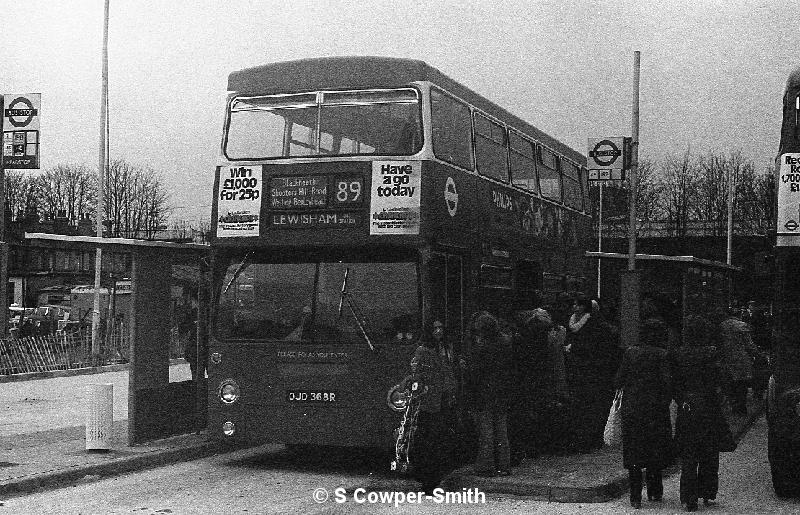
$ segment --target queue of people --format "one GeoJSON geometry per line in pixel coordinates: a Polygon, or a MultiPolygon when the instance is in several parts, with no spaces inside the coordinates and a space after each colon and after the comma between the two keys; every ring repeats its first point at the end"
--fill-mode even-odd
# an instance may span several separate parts
{"type": "Polygon", "coordinates": [[[474,459],[473,474],[485,476],[511,475],[513,466],[530,456],[593,451],[603,445],[603,432],[616,389],[622,389],[622,460],[629,473],[631,506],[640,508],[645,485],[649,502],[663,499],[662,471],[678,457],[681,463],[680,499],[689,512],[697,509],[699,498],[706,504],[714,503],[718,487],[719,452],[727,449],[731,434],[723,414],[723,402],[730,402],[734,413],[746,411],[746,394],[752,374],[745,363],[755,351],[746,325],[732,314],[716,318],[695,316],[685,319],[682,332],[676,329],[662,310],[645,307],[639,338],[629,349],[621,349],[616,328],[606,321],[597,302],[581,296],[571,300],[561,296],[556,304],[517,312],[509,322],[486,311],[475,312],[469,320],[458,356],[444,335],[446,328],[438,319],[426,332],[412,362],[412,370],[429,385],[427,406],[420,413],[416,455],[417,477],[428,492],[467,454],[474,459]]]}
{"type": "Polygon", "coordinates": [[[613,396],[613,375],[620,353],[612,330],[589,299],[579,298],[570,304],[564,297],[548,309],[541,306],[515,313],[512,320],[504,320],[486,311],[477,312],[469,319],[458,358],[443,336],[445,328],[438,319],[425,331],[412,361],[412,376],[419,378],[427,387],[417,426],[415,461],[416,476],[426,491],[431,490],[465,453],[456,450],[459,446],[474,458],[473,474],[485,476],[511,475],[511,467],[526,458],[547,453],[566,453],[587,451],[600,447],[608,404],[613,396]]]}

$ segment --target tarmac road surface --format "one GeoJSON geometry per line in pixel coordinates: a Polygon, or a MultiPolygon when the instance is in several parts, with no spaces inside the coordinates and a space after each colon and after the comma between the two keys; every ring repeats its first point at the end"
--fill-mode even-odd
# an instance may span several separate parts
{"type": "MultiPolygon", "coordinates": [[[[484,502],[468,502],[465,495],[460,503],[437,503],[435,498],[397,504],[369,501],[370,484],[393,485],[373,478],[374,464],[366,464],[369,457],[325,452],[303,457],[292,455],[279,445],[255,448],[103,480],[88,478],[72,487],[13,498],[5,501],[0,513],[135,513],[139,514],[252,513],[479,513],[606,514],[627,513],[650,514],[683,513],[677,495],[679,474],[675,474],[665,480],[665,500],[661,503],[644,503],[642,511],[628,507],[627,494],[616,500],[604,503],[560,504],[487,494],[484,502]],[[346,489],[339,497],[344,503],[337,503],[336,488],[346,489]],[[365,490],[354,498],[357,487],[365,490]]],[[[762,417],[741,441],[736,452],[721,455],[721,486],[717,506],[700,508],[700,512],[721,514],[800,513],[800,503],[778,499],[772,491],[766,454],[766,423],[762,417]]],[[[408,485],[397,485],[398,489],[408,491],[408,485]]]]}

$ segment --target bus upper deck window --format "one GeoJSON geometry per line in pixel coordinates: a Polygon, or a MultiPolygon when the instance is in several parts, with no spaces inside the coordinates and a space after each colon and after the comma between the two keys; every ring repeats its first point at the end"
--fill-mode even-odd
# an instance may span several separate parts
{"type": "Polygon", "coordinates": [[[234,98],[231,103],[225,146],[225,155],[231,159],[264,159],[295,156],[365,154],[410,155],[418,152],[422,143],[422,130],[418,92],[410,88],[393,90],[338,91],[234,98]]]}

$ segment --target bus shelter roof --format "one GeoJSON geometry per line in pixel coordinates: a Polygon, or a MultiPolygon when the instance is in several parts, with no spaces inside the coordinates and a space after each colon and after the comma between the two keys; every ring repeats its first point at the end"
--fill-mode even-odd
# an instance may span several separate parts
{"type": "MultiPolygon", "coordinates": [[[[636,254],[634,258],[638,261],[651,261],[669,263],[685,263],[689,265],[702,266],[708,268],[726,271],[741,272],[742,268],[718,261],[699,258],[692,256],[675,256],[647,254],[636,254]]],[[[585,252],[585,257],[604,259],[628,259],[629,254],[625,253],[614,253],[606,252],[589,251],[585,252]]]]}
{"type": "Polygon", "coordinates": [[[64,235],[48,233],[30,233],[26,232],[24,236],[25,240],[36,240],[56,242],[70,244],[80,244],[93,247],[102,246],[115,246],[126,247],[130,250],[134,250],[138,248],[158,248],[179,251],[210,252],[210,247],[206,245],[190,243],[182,243],[153,240],[146,240],[126,238],[102,238],[94,236],[84,236],[64,235]]]}

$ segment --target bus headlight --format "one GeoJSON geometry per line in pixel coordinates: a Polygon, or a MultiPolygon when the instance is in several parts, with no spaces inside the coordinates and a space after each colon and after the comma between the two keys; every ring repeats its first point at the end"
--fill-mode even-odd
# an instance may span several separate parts
{"type": "Polygon", "coordinates": [[[222,426],[222,430],[224,435],[230,437],[231,435],[232,437],[235,432],[235,425],[234,423],[230,421],[225,421],[222,426]]]}
{"type": "Polygon", "coordinates": [[[226,404],[231,404],[237,401],[240,396],[240,389],[237,383],[232,379],[225,379],[220,384],[218,391],[219,400],[226,404]]]}
{"type": "Polygon", "coordinates": [[[396,385],[389,390],[387,396],[387,405],[393,410],[398,412],[402,411],[406,408],[407,402],[407,395],[406,391],[401,389],[401,385],[396,385]]]}

